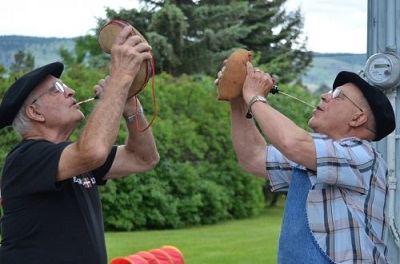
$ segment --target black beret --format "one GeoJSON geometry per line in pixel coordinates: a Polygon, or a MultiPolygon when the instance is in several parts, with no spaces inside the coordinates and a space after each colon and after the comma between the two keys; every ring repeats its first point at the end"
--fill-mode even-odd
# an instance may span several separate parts
{"type": "Polygon", "coordinates": [[[4,95],[0,107],[0,129],[11,125],[18,112],[26,99],[32,91],[46,76],[51,75],[57,78],[59,78],[63,72],[64,66],[61,62],[55,62],[36,69],[26,74],[20,78],[15,81],[8,89],[4,95]]]}
{"type": "Polygon", "coordinates": [[[378,88],[371,85],[365,80],[357,74],[352,72],[342,71],[336,77],[333,84],[333,89],[347,83],[352,83],[356,85],[361,91],[366,99],[372,111],[375,118],[376,126],[376,138],[372,141],[378,141],[385,137],[392,132],[395,128],[395,116],[393,108],[390,102],[385,94],[378,88]]]}

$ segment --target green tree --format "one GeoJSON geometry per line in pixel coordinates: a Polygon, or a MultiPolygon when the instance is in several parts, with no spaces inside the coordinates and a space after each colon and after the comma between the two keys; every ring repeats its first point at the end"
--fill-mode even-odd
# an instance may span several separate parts
{"type": "MultiPolygon", "coordinates": [[[[265,204],[262,193],[262,187],[266,181],[245,173],[238,165],[231,141],[229,106],[227,102],[218,102],[214,78],[203,75],[183,75],[177,77],[164,73],[156,76],[154,82],[150,82],[139,96],[149,119],[158,114],[152,126],[161,158],[159,165],[153,170],[147,173],[133,175],[117,180],[109,181],[104,188],[100,188],[103,204],[105,225],[107,230],[131,230],[173,228],[216,223],[224,220],[250,217],[258,214],[265,204]]],[[[89,69],[81,64],[66,68],[61,78],[67,85],[76,91],[75,98],[79,101],[93,96],[93,86],[102,78],[106,76],[106,71],[89,69]]],[[[307,128],[307,121],[311,114],[311,109],[283,95],[269,95],[269,103],[303,127],[307,128]]],[[[0,131],[0,166],[2,169],[6,154],[21,140],[9,126],[0,131]]],[[[281,90],[316,105],[317,100],[299,86],[291,87],[282,85],[281,90]]],[[[0,82],[0,99],[13,82],[16,75],[11,75],[0,82]]],[[[97,102],[93,102],[81,105],[81,110],[88,116],[97,102]]],[[[126,128],[122,125],[116,144],[123,144],[127,133],[126,128]]],[[[85,119],[71,136],[71,141],[76,139],[85,123],[85,119]]]]}
{"type": "Polygon", "coordinates": [[[258,63],[266,65],[269,72],[272,72],[279,76],[280,81],[286,83],[291,81],[304,72],[312,60],[312,53],[306,49],[307,38],[303,39],[303,19],[299,9],[288,14],[282,7],[286,0],[267,1],[263,0],[254,0],[250,2],[251,7],[248,14],[245,18],[244,25],[251,29],[250,33],[239,41],[243,43],[252,50],[256,51],[259,56],[258,63]]]}
{"type": "MultiPolygon", "coordinates": [[[[258,214],[264,205],[261,186],[262,181],[249,175],[239,168],[236,160],[231,141],[229,110],[228,104],[216,101],[216,91],[212,78],[200,75],[191,76],[183,75],[179,78],[166,74],[161,74],[156,77],[156,87],[158,115],[152,127],[156,140],[161,159],[159,165],[151,172],[124,178],[107,185],[102,192],[104,215],[114,215],[105,221],[108,229],[118,230],[123,229],[133,230],[161,228],[178,228],[188,226],[216,223],[223,220],[248,217],[258,214]]],[[[149,86],[139,95],[143,104],[148,118],[155,114],[152,98],[151,86],[149,86]]],[[[124,132],[118,140],[123,141],[124,132]]]]}
{"type": "Polygon", "coordinates": [[[7,72],[7,68],[4,66],[0,64],[0,79],[3,83],[4,82],[6,78],[5,76],[7,72]]]}
{"type": "Polygon", "coordinates": [[[14,62],[10,67],[10,71],[16,73],[25,73],[31,71],[34,67],[35,61],[34,57],[31,53],[22,51],[20,49],[14,56],[14,62]]]}
{"type": "Polygon", "coordinates": [[[60,48],[59,53],[62,58],[64,64],[68,67],[72,67],[78,64],[84,64],[95,69],[99,69],[105,66],[109,60],[109,56],[102,51],[99,45],[96,37],[91,35],[84,36],[75,38],[75,44],[74,51],[72,52],[65,48],[60,48]]]}
{"type": "MultiPolygon", "coordinates": [[[[154,88],[151,81],[139,96],[149,119],[158,113],[152,127],[161,157],[160,164],[150,172],[111,181],[101,190],[105,220],[106,230],[130,230],[172,228],[214,223],[228,219],[249,217],[257,214],[264,205],[262,190],[265,181],[248,174],[239,168],[231,141],[229,107],[226,102],[217,102],[213,78],[224,60],[237,48],[246,48],[253,51],[255,63],[265,70],[275,73],[285,81],[295,77],[307,64],[307,52],[301,39],[301,18],[298,13],[287,14],[282,10],[283,0],[263,1],[193,1],[141,1],[147,5],[141,10],[106,10],[106,18],[98,20],[96,34],[109,19],[122,19],[131,23],[142,33],[152,46],[157,69],[156,83],[154,88]],[[155,88],[156,100],[152,105],[154,93],[155,88]]],[[[62,52],[64,62],[67,66],[62,78],[75,91],[77,100],[82,100],[93,96],[92,88],[99,79],[106,77],[109,55],[100,52],[95,35],[77,39],[75,53],[62,52]]],[[[271,95],[268,102],[305,128],[312,110],[282,95],[271,95]]],[[[0,161],[4,162],[5,155],[19,140],[9,128],[1,131],[0,161]]],[[[283,84],[279,86],[283,91],[316,105],[315,99],[300,86],[287,86],[283,84]]],[[[127,131],[123,125],[117,139],[117,144],[123,144],[127,131]]],[[[12,81],[11,77],[0,84],[0,98],[12,81]]],[[[82,105],[82,111],[88,115],[96,102],[82,105]]],[[[70,138],[75,140],[83,127],[85,120],[70,138]]]]}
{"type": "Polygon", "coordinates": [[[307,39],[303,35],[303,20],[299,10],[288,13],[282,8],[287,0],[253,0],[249,1],[229,0],[206,1],[172,0],[142,0],[143,8],[139,11],[135,9],[129,10],[123,9],[117,12],[111,9],[106,9],[106,18],[99,19],[96,33],[109,19],[122,19],[134,25],[144,36],[152,46],[155,62],[156,72],[167,72],[177,77],[183,73],[192,74],[200,73],[214,76],[222,65],[222,61],[238,48],[246,48],[253,52],[259,65],[265,65],[268,71],[277,74],[282,82],[292,81],[302,73],[311,62],[311,53],[306,48],[307,39]]]}

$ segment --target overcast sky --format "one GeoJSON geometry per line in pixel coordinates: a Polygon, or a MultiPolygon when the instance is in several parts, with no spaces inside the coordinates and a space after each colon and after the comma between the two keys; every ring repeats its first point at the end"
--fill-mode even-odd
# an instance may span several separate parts
{"type": "MultiPolygon", "coordinates": [[[[105,7],[109,7],[117,11],[121,8],[139,8],[138,0],[70,0],[66,1],[48,0],[1,0],[0,9],[0,35],[15,35],[49,37],[74,37],[89,34],[96,25],[96,18],[105,18],[105,7]]],[[[288,10],[301,9],[305,22],[304,30],[308,37],[308,49],[317,52],[335,52],[366,53],[367,31],[367,0],[288,0],[286,6],[288,10]]]]}

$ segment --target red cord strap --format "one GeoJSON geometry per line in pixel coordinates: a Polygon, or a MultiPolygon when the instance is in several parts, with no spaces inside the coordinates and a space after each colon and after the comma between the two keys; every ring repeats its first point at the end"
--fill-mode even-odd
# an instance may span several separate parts
{"type": "MultiPolygon", "coordinates": [[[[150,122],[149,122],[148,126],[143,129],[140,129],[139,127],[138,118],[136,118],[136,127],[139,132],[143,132],[147,130],[152,124],[157,116],[158,112],[157,111],[156,99],[155,88],[155,67],[153,57],[150,60],[151,63],[152,79],[151,83],[152,89],[153,104],[154,110],[154,115],[150,122]]],[[[136,108],[135,112],[137,116],[139,111],[138,102],[136,102],[136,103],[136,108]]],[[[137,96],[136,99],[137,100],[138,100],[137,96]]]]}

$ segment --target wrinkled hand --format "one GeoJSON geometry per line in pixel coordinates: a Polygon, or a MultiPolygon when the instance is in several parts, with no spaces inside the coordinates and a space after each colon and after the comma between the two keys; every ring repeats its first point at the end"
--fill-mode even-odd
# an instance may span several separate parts
{"type": "Polygon", "coordinates": [[[260,95],[266,97],[274,85],[275,81],[274,80],[269,73],[265,73],[259,69],[254,67],[249,61],[246,65],[247,67],[247,75],[243,87],[243,97],[247,103],[255,96],[260,95]]]}
{"type": "Polygon", "coordinates": [[[109,78],[109,76],[108,75],[105,79],[101,79],[99,80],[97,85],[95,85],[93,89],[94,89],[95,94],[97,98],[101,99],[106,90],[107,86],[107,81],[109,78]]]}
{"type": "Polygon", "coordinates": [[[125,75],[134,77],[139,70],[142,63],[146,60],[152,58],[151,51],[151,46],[143,40],[140,36],[136,35],[132,35],[133,30],[133,26],[126,26],[115,39],[113,44],[111,48],[111,55],[112,55],[110,76],[116,75],[121,76],[125,75]]]}

